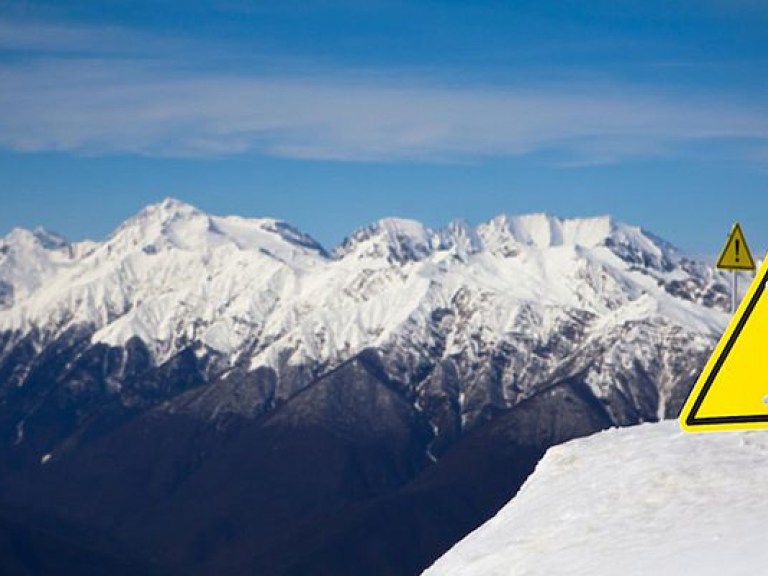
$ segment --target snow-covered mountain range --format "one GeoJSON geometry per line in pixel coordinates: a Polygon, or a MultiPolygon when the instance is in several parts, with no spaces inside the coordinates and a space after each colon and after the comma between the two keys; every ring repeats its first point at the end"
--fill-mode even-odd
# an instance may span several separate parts
{"type": "Polygon", "coordinates": [[[762,572],[768,559],[768,552],[762,542],[762,523],[768,513],[768,489],[764,480],[765,455],[768,450],[768,436],[759,432],[695,435],[683,433],[676,422],[666,422],[604,432],[550,449],[516,497],[491,520],[467,537],[425,572],[424,576],[499,576],[513,574],[560,576],[575,574],[643,576],[649,574],[672,576],[685,572],[707,576],[745,576],[762,572]]]}
{"type": "MultiPolygon", "coordinates": [[[[475,228],[459,221],[436,231],[414,221],[387,219],[358,230],[331,252],[282,221],[213,216],[171,198],[125,221],[105,242],[70,243],[44,230],[15,230],[0,241],[0,363],[23,342],[40,350],[74,331],[94,344],[121,350],[122,360],[109,367],[105,380],[118,394],[130,360],[129,342],[141,341],[151,365],[160,366],[187,349],[194,351],[209,381],[223,381],[265,369],[275,372],[274,389],[236,404],[218,405],[211,390],[210,401],[192,403],[210,414],[222,409],[250,413],[277,399],[291,397],[317,377],[369,347],[380,350],[392,377],[417,391],[425,404],[445,397],[470,424],[487,408],[508,408],[541,386],[581,371],[597,396],[608,400],[618,388],[628,405],[615,407],[618,421],[626,410],[639,411],[639,420],[665,416],[681,372],[691,376],[726,323],[727,284],[707,265],[688,259],[651,234],[605,217],[565,220],[546,215],[500,216],[475,228]],[[636,365],[653,383],[647,390],[623,390],[615,375],[636,365]]],[[[24,387],[27,370],[16,368],[12,385],[24,387]]]]}
{"type": "Polygon", "coordinates": [[[437,231],[411,220],[385,219],[353,232],[336,248],[328,249],[283,221],[213,216],[171,198],[141,211],[101,242],[71,242],[43,230],[14,230],[0,241],[0,521],[6,507],[21,512],[21,524],[41,518],[91,534],[103,534],[167,569],[203,574],[242,573],[306,574],[310,566],[335,574],[416,574],[510,498],[549,446],[602,429],[675,416],[728,319],[730,296],[727,278],[646,231],[609,218],[561,219],[548,215],[500,216],[476,226],[456,221],[437,231]]]}

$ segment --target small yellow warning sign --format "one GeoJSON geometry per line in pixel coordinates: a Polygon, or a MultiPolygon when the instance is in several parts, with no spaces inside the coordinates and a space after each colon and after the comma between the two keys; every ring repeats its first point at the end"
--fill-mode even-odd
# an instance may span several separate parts
{"type": "Polygon", "coordinates": [[[733,227],[726,243],[717,262],[717,268],[731,270],[755,270],[756,267],[742,230],[740,225],[737,221],[733,227]]]}
{"type": "Polygon", "coordinates": [[[766,364],[768,344],[768,294],[766,288],[768,277],[768,256],[758,273],[692,390],[683,408],[679,420],[683,429],[690,432],[768,428],[768,379],[766,375],[766,364]]]}

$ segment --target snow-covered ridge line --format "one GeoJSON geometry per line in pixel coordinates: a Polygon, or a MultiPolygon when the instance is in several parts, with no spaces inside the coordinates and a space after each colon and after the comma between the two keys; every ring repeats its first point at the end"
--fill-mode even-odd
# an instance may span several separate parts
{"type": "MultiPolygon", "coordinates": [[[[426,255],[435,251],[463,247],[468,252],[497,249],[501,236],[524,245],[547,247],[567,245],[573,246],[596,247],[613,237],[641,245],[652,253],[678,253],[673,247],[641,229],[618,222],[608,215],[589,218],[563,219],[544,213],[515,216],[503,214],[475,227],[462,220],[455,221],[438,230],[432,229],[417,221],[399,218],[385,218],[356,230],[338,246],[328,252],[317,240],[284,222],[269,218],[244,218],[237,216],[212,216],[191,205],[173,198],[168,198],[161,202],[148,206],[122,224],[102,243],[84,242],[88,247],[107,244],[125,236],[134,241],[141,241],[142,236],[152,233],[152,225],[160,222],[163,232],[171,231],[174,222],[193,221],[207,225],[212,233],[218,232],[235,240],[250,240],[242,243],[242,247],[260,248],[258,242],[264,239],[252,236],[238,237],[237,228],[259,227],[277,234],[287,241],[319,252],[330,253],[343,257],[354,250],[355,246],[375,238],[382,238],[392,245],[408,244],[416,255],[426,255]],[[222,223],[224,230],[216,229],[222,223]]],[[[81,243],[72,244],[59,235],[39,227],[31,231],[17,227],[0,240],[0,247],[30,246],[36,244],[40,248],[51,251],[68,249],[81,243]]]]}
{"type": "MultiPolygon", "coordinates": [[[[334,252],[335,264],[320,243],[278,220],[212,216],[176,199],[168,199],[145,209],[124,223],[102,243],[69,244],[62,238],[40,230],[30,233],[17,229],[0,241],[0,285],[4,286],[6,312],[0,315],[0,325],[16,329],[44,324],[37,311],[51,308],[69,294],[70,305],[81,302],[78,288],[98,285],[98,296],[112,301],[110,309],[128,313],[136,308],[144,287],[153,287],[146,296],[160,297],[159,292],[186,292],[199,298],[223,293],[215,288],[222,280],[210,279],[208,289],[191,290],[190,281],[201,284],[191,270],[223,267],[216,273],[229,278],[228,300],[237,299],[233,267],[254,272],[253,284],[263,284],[267,277],[292,279],[289,284],[297,289],[298,279],[311,269],[327,274],[330,268],[360,274],[370,267],[397,267],[408,262],[429,261],[437,263],[443,253],[483,261],[483,253],[498,258],[529,259],[525,268],[542,271],[544,260],[563,259],[562,268],[569,267],[581,249],[596,250],[607,257],[606,247],[627,261],[666,272],[680,259],[677,251],[637,228],[618,223],[609,216],[564,220],[543,213],[520,216],[502,215],[474,228],[463,222],[454,222],[437,232],[416,221],[388,218],[355,231],[334,252]],[[154,260],[164,259],[163,271],[157,271],[154,260]],[[119,286],[103,285],[109,275],[119,286]],[[356,267],[345,260],[360,260],[356,267]]],[[[154,324],[143,329],[140,322],[135,325],[134,334],[156,339],[171,327],[154,324]]],[[[102,325],[105,314],[74,315],[74,320],[102,325]]],[[[197,309],[201,317],[211,316],[210,310],[197,309]]],[[[252,312],[244,303],[241,312],[252,312]]],[[[281,300],[289,295],[281,290],[281,300]]],[[[529,290],[529,297],[535,296],[535,290],[529,290]]],[[[91,309],[101,304],[93,301],[91,309]]]]}
{"type": "Polygon", "coordinates": [[[345,239],[340,246],[333,250],[334,254],[342,258],[351,254],[376,257],[384,255],[399,261],[424,259],[439,251],[457,251],[465,255],[483,251],[496,252],[508,250],[510,244],[542,248],[561,246],[592,248],[612,244],[629,246],[638,251],[643,251],[658,261],[675,260],[680,256],[675,248],[640,229],[616,221],[609,215],[590,218],[563,219],[543,213],[518,216],[501,215],[474,228],[463,220],[455,221],[438,230],[432,229],[417,221],[395,218],[387,218],[357,230],[345,239]]]}

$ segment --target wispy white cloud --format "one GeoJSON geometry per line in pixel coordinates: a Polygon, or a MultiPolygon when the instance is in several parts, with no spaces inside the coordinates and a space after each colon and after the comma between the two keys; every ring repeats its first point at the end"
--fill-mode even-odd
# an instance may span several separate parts
{"type": "Polygon", "coordinates": [[[40,20],[4,19],[0,16],[0,51],[20,51],[36,53],[81,54],[128,54],[132,55],[158,53],[174,48],[181,48],[183,44],[191,45],[179,38],[168,39],[117,26],[98,26],[67,23],[60,23],[40,20]]]}
{"type": "MultiPolygon", "coordinates": [[[[133,153],[151,155],[216,155],[255,153],[295,158],[347,160],[444,160],[554,152],[565,166],[616,161],[633,156],[673,154],[688,142],[718,139],[768,142],[768,111],[724,98],[708,99],[608,83],[565,82],[519,88],[493,86],[465,88],[389,77],[355,77],[345,73],[267,75],[190,70],[186,63],[192,54],[165,40],[144,38],[143,46],[161,57],[148,59],[126,52],[108,57],[92,49],[102,35],[110,36],[115,49],[128,41],[130,31],[52,26],[43,33],[31,24],[0,40],[0,48],[46,52],[0,65],[0,147],[17,151],[66,151],[88,154],[133,153]]],[[[0,39],[9,25],[0,21],[0,39]]]]}

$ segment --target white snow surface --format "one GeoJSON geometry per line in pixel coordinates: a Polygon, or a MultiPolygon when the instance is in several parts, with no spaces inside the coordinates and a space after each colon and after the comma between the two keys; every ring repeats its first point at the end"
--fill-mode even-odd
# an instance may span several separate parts
{"type": "Polygon", "coordinates": [[[70,244],[59,236],[40,228],[31,231],[15,227],[10,233],[0,240],[0,309],[10,307],[14,301],[22,300],[39,290],[51,278],[76,262],[94,247],[94,243],[88,241],[74,244],[70,244]],[[4,299],[2,286],[13,286],[13,290],[4,299]]]}
{"type": "MultiPolygon", "coordinates": [[[[212,216],[178,200],[169,199],[148,207],[122,225],[104,242],[72,244],[42,232],[15,231],[0,242],[0,330],[24,334],[36,329],[51,338],[73,326],[90,325],[95,331],[91,340],[121,347],[135,335],[143,340],[160,363],[192,342],[233,359],[244,354],[252,368],[319,361],[331,367],[367,347],[386,347],[399,342],[411,348],[434,348],[430,327],[435,309],[460,310],[452,327],[445,327],[444,356],[468,350],[480,339],[489,346],[520,333],[545,343],[560,321],[577,311],[591,319],[590,333],[601,334],[636,320],[681,327],[695,347],[709,347],[724,329],[728,315],[701,302],[675,297],[662,285],[672,281],[690,282],[692,275],[681,268],[679,252],[638,228],[617,222],[608,216],[565,220],[544,214],[498,217],[474,228],[461,220],[435,231],[416,221],[389,218],[360,229],[330,253],[306,235],[277,220],[212,216]]],[[[716,273],[700,272],[711,275],[703,281],[716,282],[716,273]]]]}
{"type": "Polygon", "coordinates": [[[679,576],[684,573],[699,576],[750,576],[767,573],[768,547],[765,543],[765,525],[768,518],[768,433],[758,431],[698,434],[683,434],[675,420],[608,431],[551,448],[519,492],[494,518],[465,538],[426,571],[423,576],[649,576],[679,576]]]}

